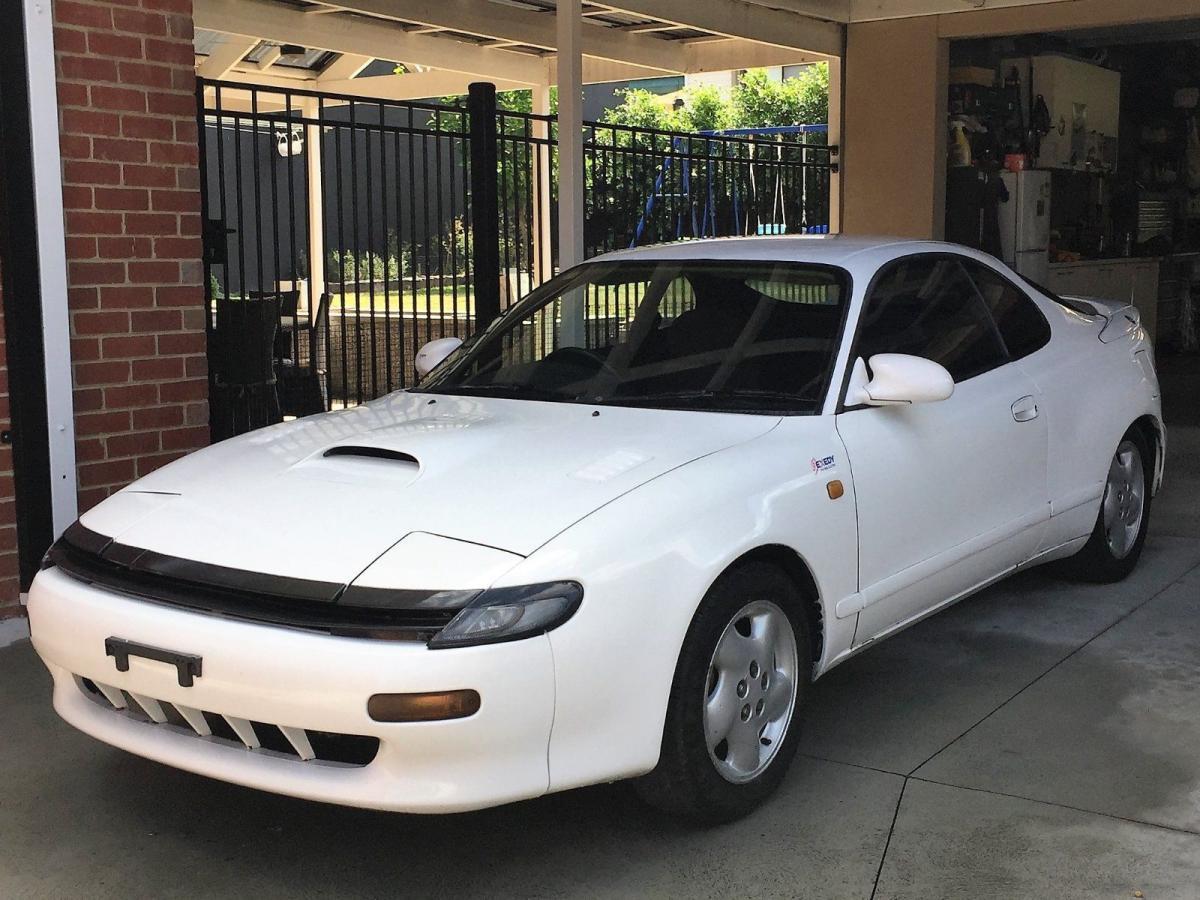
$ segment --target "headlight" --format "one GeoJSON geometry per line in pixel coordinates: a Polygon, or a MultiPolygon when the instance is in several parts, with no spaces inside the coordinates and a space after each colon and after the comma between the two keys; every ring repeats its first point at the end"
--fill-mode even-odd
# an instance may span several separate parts
{"type": "Polygon", "coordinates": [[[509,641],[544,633],[560,625],[572,616],[582,601],[583,588],[575,582],[555,582],[488,590],[482,593],[458,614],[427,643],[430,650],[509,641]]]}

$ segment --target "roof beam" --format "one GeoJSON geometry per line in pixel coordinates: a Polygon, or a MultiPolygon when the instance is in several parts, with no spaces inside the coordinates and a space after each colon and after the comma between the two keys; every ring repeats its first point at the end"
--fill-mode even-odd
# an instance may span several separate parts
{"type": "Polygon", "coordinates": [[[816,62],[828,59],[827,55],[750,41],[693,42],[687,45],[692,58],[689,68],[691,73],[717,72],[738,69],[794,65],[816,62]]]}
{"type": "MultiPolygon", "coordinates": [[[[398,21],[417,22],[427,27],[447,29],[467,34],[552,50],[556,49],[555,16],[478,0],[319,0],[341,9],[398,21]]],[[[643,66],[654,71],[646,73],[646,78],[657,72],[682,72],[686,61],[682,49],[656,39],[625,33],[610,27],[589,27],[583,33],[583,56],[643,66]]]]}
{"type": "Polygon", "coordinates": [[[212,51],[197,67],[197,76],[203,78],[220,79],[226,76],[258,43],[257,39],[250,37],[230,36],[229,40],[214,47],[212,51]]]}
{"type": "MultiPolygon", "coordinates": [[[[722,35],[833,57],[841,57],[843,50],[843,26],[837,23],[758,5],[744,0],[632,0],[595,0],[610,8],[722,35]]],[[[774,6],[782,0],[772,0],[774,6]]]]}
{"type": "Polygon", "coordinates": [[[537,83],[545,72],[540,60],[510,51],[482,48],[444,38],[408,34],[395,26],[358,17],[335,15],[311,16],[299,10],[264,0],[195,0],[193,14],[195,26],[213,31],[301,45],[307,47],[402,61],[465,73],[482,78],[537,83]]]}
{"type": "Polygon", "coordinates": [[[317,76],[318,83],[354,78],[372,62],[371,57],[354,54],[346,53],[341,55],[324,68],[317,76]]]}
{"type": "Polygon", "coordinates": [[[753,4],[783,10],[801,15],[845,24],[852,20],[852,6],[856,0],[747,0],[753,4]]]}

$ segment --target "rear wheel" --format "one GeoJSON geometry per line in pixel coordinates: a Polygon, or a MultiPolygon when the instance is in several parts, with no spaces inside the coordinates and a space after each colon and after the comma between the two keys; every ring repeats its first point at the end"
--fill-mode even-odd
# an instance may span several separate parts
{"type": "Polygon", "coordinates": [[[805,598],[786,574],[774,566],[756,562],[743,565],[723,575],[703,599],[684,642],[673,683],[658,768],[636,783],[642,798],[660,809],[706,822],[728,821],[749,813],[778,787],[795,752],[800,733],[795,721],[811,672],[811,646],[803,605],[805,598]]]}
{"type": "Polygon", "coordinates": [[[1092,535],[1082,550],[1068,562],[1071,573],[1082,579],[1097,582],[1113,582],[1125,578],[1135,567],[1145,542],[1150,512],[1153,457],[1150,446],[1140,431],[1134,427],[1124,435],[1110,463],[1100,508],[1092,535]]]}

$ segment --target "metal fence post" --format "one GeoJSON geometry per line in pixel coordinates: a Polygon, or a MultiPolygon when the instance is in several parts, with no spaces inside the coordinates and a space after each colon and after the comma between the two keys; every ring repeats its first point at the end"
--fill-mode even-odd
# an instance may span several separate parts
{"type": "Polygon", "coordinates": [[[472,264],[474,308],[476,329],[484,328],[501,313],[500,227],[497,162],[497,110],[495,85],[477,82],[469,85],[468,103],[470,159],[470,223],[472,231],[472,264]]]}

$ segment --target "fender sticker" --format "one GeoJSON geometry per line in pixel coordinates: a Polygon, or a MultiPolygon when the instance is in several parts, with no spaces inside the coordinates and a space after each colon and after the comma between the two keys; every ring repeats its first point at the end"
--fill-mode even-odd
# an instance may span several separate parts
{"type": "Polygon", "coordinates": [[[814,474],[823,471],[836,467],[835,456],[831,455],[821,458],[811,458],[810,465],[814,474]]]}

